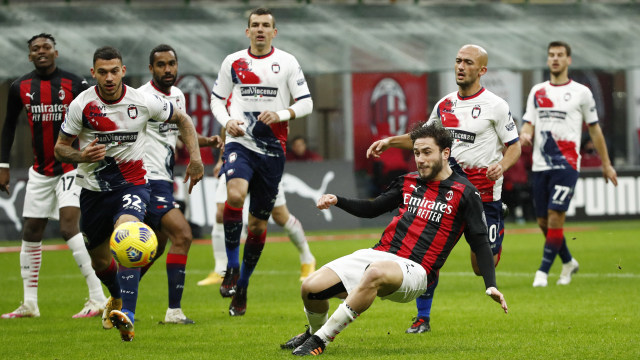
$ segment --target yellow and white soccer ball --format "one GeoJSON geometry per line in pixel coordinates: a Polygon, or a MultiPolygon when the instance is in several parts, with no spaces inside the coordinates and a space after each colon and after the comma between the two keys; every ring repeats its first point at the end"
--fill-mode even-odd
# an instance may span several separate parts
{"type": "Polygon", "coordinates": [[[111,252],[116,261],[123,266],[131,268],[143,267],[153,260],[157,251],[158,244],[156,236],[152,229],[147,225],[141,222],[125,222],[118,226],[112,234],[110,241],[111,252]]]}

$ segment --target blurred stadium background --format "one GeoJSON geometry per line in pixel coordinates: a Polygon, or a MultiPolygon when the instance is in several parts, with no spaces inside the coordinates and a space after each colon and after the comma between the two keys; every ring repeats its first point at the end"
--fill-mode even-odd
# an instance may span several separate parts
{"type": "MultiPolygon", "coordinates": [[[[386,218],[373,223],[349,221],[317,212],[313,206],[315,194],[325,191],[363,197],[376,195],[384,184],[384,176],[395,170],[412,170],[411,154],[390,154],[378,162],[365,160],[365,150],[374,139],[404,132],[413,124],[426,118],[437,100],[456,88],[452,72],[456,51],[467,42],[483,46],[489,53],[489,73],[482,79],[485,86],[508,100],[514,118],[520,121],[531,86],[548,78],[546,67],[546,45],[553,40],[565,40],[573,49],[572,78],[592,88],[612,160],[620,175],[620,186],[605,185],[597,168],[583,170],[569,216],[577,220],[637,219],[640,212],[640,41],[640,6],[636,0],[586,1],[540,0],[536,1],[406,0],[216,0],[204,1],[190,0],[67,1],[4,0],[0,2],[0,125],[4,122],[8,87],[14,79],[34,69],[27,59],[27,39],[43,31],[55,35],[59,55],[57,66],[89,78],[92,55],[97,46],[112,45],[121,49],[127,69],[126,83],[136,87],[149,80],[148,53],[153,46],[166,42],[178,51],[180,69],[178,86],[186,93],[189,110],[203,136],[219,133],[219,126],[209,111],[209,92],[224,56],[249,45],[244,33],[248,12],[259,5],[273,8],[279,32],[274,45],[296,55],[307,77],[314,100],[314,113],[306,119],[292,122],[290,136],[306,135],[310,147],[328,160],[318,164],[287,164],[289,180],[286,190],[290,208],[308,229],[361,227],[367,225],[385,225],[386,218]]],[[[13,196],[0,195],[0,238],[19,240],[24,184],[32,158],[28,122],[21,120],[11,159],[13,196]]],[[[190,221],[205,237],[214,219],[213,192],[215,181],[208,166],[208,178],[192,197],[185,197],[190,221]]],[[[510,220],[532,221],[526,179],[522,187],[514,186],[520,209],[510,220]]],[[[48,236],[57,237],[55,224],[49,225],[48,236]]],[[[215,154],[210,153],[204,158],[212,164],[215,154]]]]}

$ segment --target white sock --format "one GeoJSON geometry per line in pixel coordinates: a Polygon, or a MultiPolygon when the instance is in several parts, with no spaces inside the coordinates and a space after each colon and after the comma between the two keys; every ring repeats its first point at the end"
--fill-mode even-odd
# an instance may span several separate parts
{"type": "Polygon", "coordinates": [[[225,245],[225,240],[224,227],[222,223],[215,222],[212,231],[212,243],[213,253],[215,264],[214,271],[219,274],[223,275],[225,273],[227,264],[227,257],[225,245]]]}
{"type": "Polygon", "coordinates": [[[323,340],[326,344],[333,341],[338,334],[360,315],[351,309],[345,302],[342,302],[328,320],[315,334],[323,340]]]}
{"type": "Polygon", "coordinates": [[[101,282],[97,277],[91,263],[91,259],[86,248],[82,234],[78,233],[72,237],[66,242],[71,251],[74,258],[82,274],[85,278],[89,291],[89,298],[100,302],[104,302],[106,301],[101,282]]]}
{"type": "Polygon", "coordinates": [[[309,312],[305,307],[304,309],[309,325],[310,329],[310,333],[313,334],[317,331],[327,322],[328,316],[328,312],[320,313],[309,312]]]}
{"type": "Polygon", "coordinates": [[[308,263],[312,263],[316,260],[310,251],[307,240],[305,235],[304,230],[299,220],[290,213],[290,216],[286,223],[285,222],[284,228],[288,235],[292,243],[295,245],[299,252],[300,262],[303,264],[308,263]]]}
{"type": "Polygon", "coordinates": [[[37,303],[38,299],[37,295],[39,275],[39,271],[41,266],[42,252],[42,242],[29,242],[22,240],[22,244],[21,248],[20,257],[21,274],[23,279],[24,297],[24,303],[29,303],[35,305],[37,309],[37,303]]]}

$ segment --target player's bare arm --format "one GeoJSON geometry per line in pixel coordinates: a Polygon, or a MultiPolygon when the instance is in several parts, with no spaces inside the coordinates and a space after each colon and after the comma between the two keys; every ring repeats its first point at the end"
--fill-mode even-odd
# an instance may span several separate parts
{"type": "MultiPolygon", "coordinates": [[[[206,137],[199,134],[197,134],[199,147],[207,147],[220,148],[222,145],[222,139],[217,135],[206,137]]],[[[181,142],[182,140],[181,136],[177,136],[181,142]]]]}
{"type": "Polygon", "coordinates": [[[601,160],[602,164],[603,177],[604,177],[606,182],[611,181],[617,187],[617,172],[613,167],[610,159],[603,134],[601,128],[598,123],[588,126],[589,134],[593,142],[597,152],[601,160]]]}
{"type": "Polygon", "coordinates": [[[524,122],[519,137],[520,135],[520,141],[523,146],[532,146],[533,142],[533,134],[534,128],[532,124],[527,122],[524,122]]]}
{"type": "Polygon", "coordinates": [[[390,147],[404,149],[409,150],[413,149],[413,144],[409,135],[410,134],[403,134],[405,135],[394,136],[380,140],[374,142],[368,149],[366,154],[367,158],[373,157],[378,159],[382,153],[390,147]]]}
{"type": "Polygon", "coordinates": [[[0,168],[0,191],[3,191],[10,195],[10,184],[9,186],[10,178],[10,169],[8,168],[0,168]]]}
{"type": "Polygon", "coordinates": [[[318,199],[317,204],[317,208],[321,210],[327,209],[331,207],[332,205],[336,205],[338,200],[336,196],[332,194],[324,194],[318,199]]]}
{"type": "Polygon", "coordinates": [[[487,173],[486,175],[489,180],[495,181],[499,179],[503,174],[517,162],[521,154],[521,145],[519,141],[515,142],[507,147],[502,160],[495,164],[491,164],[487,169],[487,173]]]}
{"type": "Polygon", "coordinates": [[[106,148],[104,144],[97,144],[98,138],[95,139],[82,150],[78,150],[73,148],[72,144],[76,137],[70,137],[61,132],[60,132],[54,149],[56,160],[67,163],[91,163],[100,161],[104,159],[106,155],[106,148]]]}
{"type": "Polygon", "coordinates": [[[203,178],[204,172],[204,167],[201,158],[197,135],[196,131],[191,118],[183,110],[177,110],[168,121],[168,122],[177,124],[178,126],[181,138],[188,150],[190,155],[190,161],[187,167],[184,182],[190,181],[189,186],[189,193],[191,193],[193,187],[203,178]]]}

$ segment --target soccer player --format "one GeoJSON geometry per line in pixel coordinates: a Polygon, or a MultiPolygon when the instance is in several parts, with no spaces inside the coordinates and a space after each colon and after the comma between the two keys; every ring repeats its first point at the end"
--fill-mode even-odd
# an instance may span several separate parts
{"type": "Polygon", "coordinates": [[[233,297],[229,309],[230,316],[242,316],[246,310],[247,289],[250,277],[257,264],[265,244],[267,223],[275,202],[285,163],[285,146],[288,130],[288,121],[311,114],[313,104],[307,84],[300,66],[294,56],[272,46],[272,40],[277,34],[275,19],[269,9],[257,8],[250,13],[245,33],[250,40],[250,47],[226,56],[212,90],[211,107],[213,114],[226,130],[224,161],[221,171],[227,179],[227,199],[223,212],[223,217],[228,264],[220,290],[222,297],[233,297]],[[239,253],[240,236],[243,227],[242,213],[245,197],[250,191],[251,195],[249,209],[248,234],[244,249],[242,269],[240,272],[239,253]],[[233,97],[228,110],[225,106],[230,97],[233,97]],[[294,105],[289,106],[291,96],[295,101],[294,105]]]}
{"type": "MultiPolygon", "coordinates": [[[[300,281],[306,279],[315,269],[316,262],[315,258],[311,252],[301,223],[294,215],[290,213],[286,204],[286,199],[282,187],[280,186],[271,216],[276,224],[285,229],[290,240],[296,247],[299,253],[299,257],[301,265],[300,276],[300,281]]],[[[227,258],[225,250],[223,217],[224,207],[227,198],[226,189],[226,180],[224,174],[218,180],[215,199],[217,208],[216,217],[216,221],[212,230],[212,243],[215,265],[214,271],[209,274],[205,279],[201,280],[196,284],[203,286],[221,283],[225,274],[227,263],[227,258]]],[[[214,168],[214,175],[217,175],[222,165],[222,156],[214,168]]]]}
{"type": "Polygon", "coordinates": [[[557,285],[568,285],[571,281],[572,275],[578,271],[579,263],[572,256],[567,246],[563,230],[566,213],[570,203],[579,174],[580,157],[579,153],[583,120],[588,126],[589,134],[602,161],[603,178],[617,186],[617,174],[611,163],[602,131],[598,123],[595,101],[591,92],[588,88],[570,79],[568,73],[571,62],[571,48],[566,42],[554,41],[547,46],[547,62],[550,72],[550,80],[536,85],[532,88],[528,97],[521,136],[523,145],[533,145],[533,163],[532,167],[534,204],[538,224],[546,239],[541,265],[534,275],[533,287],[546,287],[548,283],[548,273],[557,254],[564,263],[557,285]]]}
{"type": "Polygon", "coordinates": [[[293,350],[293,355],[318,355],[347,326],[372,305],[376,297],[397,302],[410,302],[426,291],[428,285],[437,279],[439,270],[463,233],[472,250],[476,255],[479,270],[484,280],[487,295],[500,304],[506,314],[508,310],[504,296],[499,292],[496,285],[494,264],[488,237],[480,193],[469,181],[452,170],[447,161],[451,154],[452,138],[448,131],[436,123],[425,126],[419,124],[410,134],[416,163],[418,171],[397,177],[386,191],[373,200],[350,199],[326,193],[317,201],[317,207],[322,210],[334,205],[358,217],[372,218],[395,209],[399,212],[382,233],[381,239],[373,248],[360,250],[326,264],[303,282],[301,294],[309,326],[305,332],[294,337],[280,347],[293,350]],[[334,297],[345,299],[328,319],[329,299],[334,297]]]}
{"type": "MultiPolygon", "coordinates": [[[[504,234],[504,219],[502,207],[501,194],[504,172],[516,163],[521,153],[521,147],[516,126],[511,116],[508,105],[505,101],[482,86],[480,80],[487,72],[488,54],[483,48],[476,45],[464,45],[456,56],[454,69],[458,91],[447,95],[436,104],[429,118],[429,122],[440,121],[451,133],[454,140],[449,163],[454,170],[466,178],[479,190],[487,222],[489,239],[496,267],[500,259],[504,234]]],[[[430,313],[435,289],[438,283],[437,276],[425,293],[417,299],[418,314],[407,333],[422,333],[430,330],[430,313]]],[[[377,157],[389,147],[409,148],[411,144],[409,136],[405,135],[392,137],[374,142],[367,151],[367,157],[372,156],[377,157]]],[[[480,275],[475,253],[470,254],[472,267],[476,275],[480,275]]]]}
{"type": "Polygon", "coordinates": [[[107,46],[96,49],[94,53],[91,72],[98,84],[81,93],[70,105],[69,111],[61,127],[55,149],[56,158],[61,161],[79,164],[76,181],[82,188],[80,197],[81,219],[81,229],[87,238],[87,247],[96,273],[111,295],[103,313],[102,324],[105,329],[118,328],[123,341],[132,341],[134,336],[134,320],[140,275],[140,269],[117,266],[110,252],[109,239],[115,227],[127,221],[140,221],[144,219],[150,196],[150,190],[143,161],[145,151],[147,122],[155,121],[177,124],[191,158],[184,181],[190,180],[189,191],[203,177],[203,168],[195,130],[190,117],[163,98],[124,85],[122,80],[126,72],[119,49],[107,46]],[[81,150],[75,149],[72,144],[77,137],[81,150]]]}
{"type": "MultiPolygon", "coordinates": [[[[172,241],[166,259],[166,269],[168,281],[169,305],[165,317],[164,323],[191,324],[195,322],[185,316],[181,308],[181,301],[184,288],[186,262],[192,239],[191,228],[173,197],[173,169],[175,161],[175,149],[178,136],[178,127],[174,124],[158,121],[151,119],[147,126],[147,136],[144,160],[151,191],[150,201],[145,221],[156,231],[159,244],[155,259],[159,258],[164,251],[168,238],[172,241]]],[[[181,90],[173,86],[177,78],[178,60],[176,51],[169,45],[163,44],[152,48],[149,59],[149,68],[153,79],[138,89],[170,101],[174,108],[184,111],[185,99],[181,90]]],[[[199,136],[199,146],[221,146],[220,136],[213,136],[209,138],[199,136]]],[[[153,263],[153,261],[141,269],[142,277],[153,263]]]]}
{"type": "Polygon", "coordinates": [[[39,274],[42,256],[42,236],[49,219],[60,220],[60,232],[85,278],[89,291],[89,297],[81,311],[72,317],[79,318],[98,316],[104,307],[106,301],[100,281],[96,276],[79,227],[80,210],[79,199],[80,187],[75,184],[76,169],[74,165],[56,161],[54,154],[54,146],[62,122],[72,100],[89,86],[85,79],[57,67],[56,60],[58,53],[54,36],[42,32],[28,40],[29,60],[34,64],[35,70],[19,78],[10,86],[7,104],[7,113],[1,137],[2,144],[0,158],[0,190],[10,194],[10,176],[9,161],[17,124],[20,113],[25,107],[32,135],[32,145],[34,156],[34,165],[30,168],[23,210],[24,228],[20,259],[20,264],[24,290],[24,301],[15,311],[1,315],[5,318],[40,317],[37,294],[39,274]]]}

